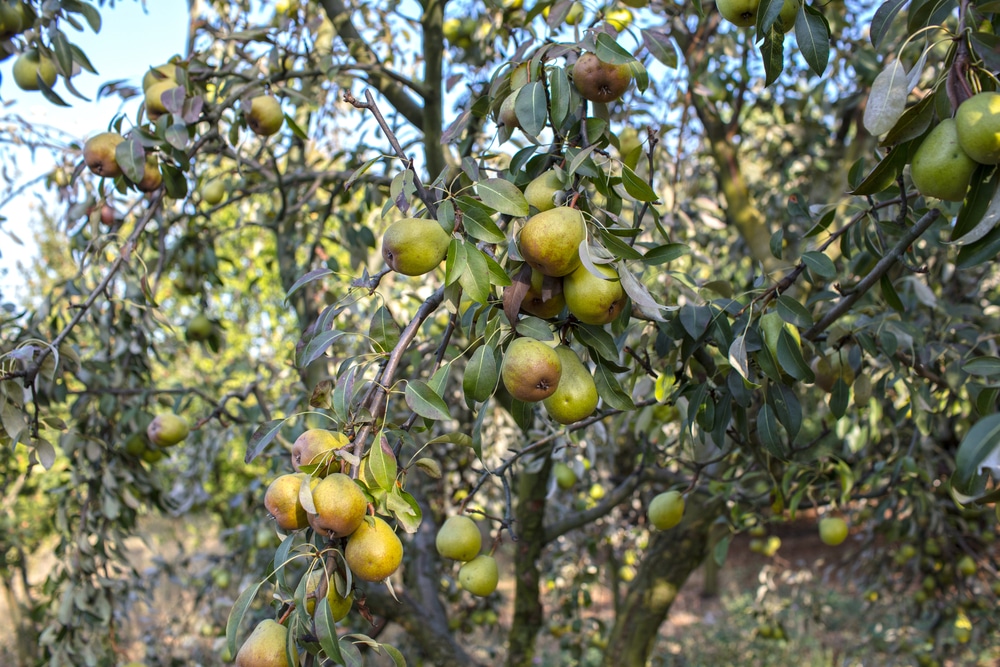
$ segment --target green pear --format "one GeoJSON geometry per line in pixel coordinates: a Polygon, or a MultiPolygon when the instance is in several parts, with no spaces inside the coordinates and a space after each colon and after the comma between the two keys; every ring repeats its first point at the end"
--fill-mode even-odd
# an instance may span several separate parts
{"type": "Polygon", "coordinates": [[[220,179],[215,179],[205,184],[201,191],[201,197],[204,202],[210,206],[214,206],[220,203],[223,199],[225,195],[225,185],[220,179]]]}
{"type": "Polygon", "coordinates": [[[172,446],[182,441],[189,434],[189,427],[185,419],[173,413],[163,413],[156,416],[147,427],[147,435],[150,441],[156,445],[162,447],[172,446]]]}
{"type": "Polygon", "coordinates": [[[515,91],[504,99],[497,113],[497,124],[504,127],[510,132],[521,127],[516,113],[515,105],[517,92],[515,91]]]}
{"type": "Polygon", "coordinates": [[[214,324],[205,314],[199,313],[190,320],[186,328],[186,339],[193,342],[204,341],[210,337],[214,329],[214,324]]]}
{"type": "Polygon", "coordinates": [[[481,547],[481,532],[475,521],[464,515],[450,516],[442,525],[436,536],[436,547],[439,554],[444,558],[465,562],[470,561],[478,555],[481,547]]]}
{"type": "Polygon", "coordinates": [[[821,540],[826,544],[832,546],[836,546],[842,543],[847,537],[849,533],[849,528],[845,520],[839,517],[825,517],[819,521],[819,531],[821,540]]]}
{"type": "Polygon", "coordinates": [[[798,12],[802,4],[802,0],[784,0],[779,16],[775,24],[776,28],[783,33],[788,33],[794,26],[798,12]]]}
{"type": "Polygon", "coordinates": [[[557,170],[548,170],[535,178],[527,185],[524,194],[529,204],[533,206],[541,212],[557,207],[553,197],[564,189],[562,180],[557,170]]]}
{"type": "Polygon", "coordinates": [[[57,72],[54,62],[50,59],[42,55],[35,49],[30,49],[22,54],[15,60],[12,70],[12,74],[16,85],[24,91],[36,91],[40,89],[39,78],[50,88],[56,83],[57,72]]]}
{"type": "MultiPolygon", "coordinates": [[[[962,201],[968,189],[972,175],[977,166],[976,161],[969,157],[959,144],[959,137],[955,120],[949,118],[942,121],[930,131],[913,156],[910,171],[914,186],[925,196],[930,196],[949,201],[962,201]]],[[[1000,131],[1000,123],[996,128],[1000,131]]]]}
{"type": "Polygon", "coordinates": [[[145,93],[152,85],[166,81],[177,81],[177,72],[179,68],[171,63],[149,68],[144,75],[142,81],[142,87],[145,93]]]}
{"type": "Polygon", "coordinates": [[[5,0],[0,0],[0,40],[6,40],[21,32],[28,27],[23,19],[23,12],[19,3],[12,3],[5,0]]]}
{"type": "Polygon", "coordinates": [[[607,103],[618,99],[628,88],[633,78],[630,67],[626,64],[614,64],[601,61],[596,54],[588,52],[581,55],[577,60],[572,69],[573,84],[584,98],[594,102],[607,103]]]}
{"type": "Polygon", "coordinates": [[[162,95],[168,91],[177,87],[177,82],[171,79],[164,79],[152,84],[145,92],[145,98],[146,114],[151,120],[155,120],[168,111],[162,100],[162,95]]]}
{"type": "Polygon", "coordinates": [[[547,276],[536,269],[532,269],[530,285],[522,301],[520,309],[525,312],[543,319],[548,319],[558,316],[565,306],[565,299],[563,294],[562,279],[547,276]]]}
{"type": "Polygon", "coordinates": [[[531,217],[520,231],[518,243],[521,255],[530,266],[548,276],[559,277],[569,275],[580,265],[579,246],[587,237],[587,230],[582,213],[577,209],[561,206],[537,214],[531,217]]]}
{"type": "Polygon", "coordinates": [[[435,268],[444,260],[452,237],[441,226],[436,220],[421,218],[405,218],[394,223],[385,231],[382,241],[382,254],[389,267],[401,274],[413,276],[426,274],[435,268]]]}
{"type": "Polygon", "coordinates": [[[567,464],[563,462],[556,462],[553,467],[553,473],[558,487],[563,490],[567,490],[573,487],[577,481],[577,476],[573,469],[567,464]]]}
{"type": "Polygon", "coordinates": [[[114,178],[122,174],[116,158],[116,147],[125,140],[120,134],[109,132],[104,132],[88,139],[84,146],[83,153],[84,161],[93,174],[103,177],[114,178]]]}
{"type": "Polygon", "coordinates": [[[740,27],[748,27],[755,24],[760,0],[717,0],[717,7],[722,17],[740,27]]]}
{"type": "Polygon", "coordinates": [[[596,409],[598,402],[598,392],[592,375],[573,350],[567,346],[561,345],[554,349],[560,358],[562,369],[558,385],[554,393],[542,401],[550,417],[562,424],[571,424],[590,416],[596,409]]]}
{"type": "Polygon", "coordinates": [[[616,318],[624,306],[626,297],[616,271],[608,265],[599,265],[595,267],[608,279],[601,279],[590,272],[586,267],[582,265],[563,279],[563,288],[567,306],[572,314],[583,323],[598,325],[607,324],[616,318]]]}
{"type": "Polygon", "coordinates": [[[510,343],[504,355],[501,370],[501,376],[504,386],[514,398],[527,402],[537,402],[553,394],[559,384],[562,368],[560,356],[552,347],[540,341],[530,338],[517,338],[510,343]]]}
{"type": "MultiPolygon", "coordinates": [[[[286,644],[288,640],[288,629],[272,619],[265,619],[259,623],[238,651],[235,661],[236,667],[291,667],[286,655],[286,644]]],[[[293,642],[292,653],[297,659],[297,651],[293,642]]]]}
{"type": "Polygon", "coordinates": [[[488,596],[495,591],[499,580],[499,573],[495,558],[489,555],[482,554],[461,566],[459,573],[459,582],[462,588],[474,595],[482,597],[488,596]]]}
{"type": "Polygon", "coordinates": [[[968,156],[978,163],[992,165],[1000,163],[1000,92],[982,92],[967,99],[960,105],[955,116],[958,143],[968,156]]]}
{"type": "Polygon", "coordinates": [[[667,530],[679,524],[683,517],[685,506],[685,501],[679,491],[669,491],[657,495],[650,503],[647,512],[650,521],[658,530],[667,530]]]}
{"type": "Polygon", "coordinates": [[[275,97],[268,95],[260,95],[252,99],[249,105],[249,109],[245,113],[247,124],[253,132],[259,136],[270,136],[278,132],[284,122],[284,118],[280,103],[275,97]]]}

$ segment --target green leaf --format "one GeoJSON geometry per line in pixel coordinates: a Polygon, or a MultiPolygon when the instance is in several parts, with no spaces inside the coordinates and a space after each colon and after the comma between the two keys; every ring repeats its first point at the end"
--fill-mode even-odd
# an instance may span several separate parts
{"type": "MultiPolygon", "coordinates": [[[[526,216],[529,212],[529,206],[523,194],[513,183],[501,178],[492,178],[479,182],[476,187],[477,192],[483,203],[502,214],[517,216],[526,216]]],[[[501,233],[501,241],[504,238],[501,233]]]]}
{"type": "Polygon", "coordinates": [[[553,69],[549,75],[550,94],[551,120],[554,127],[561,128],[569,115],[570,104],[573,94],[573,90],[564,67],[558,67],[553,69]]]}
{"type": "Polygon", "coordinates": [[[783,320],[788,323],[801,329],[810,327],[813,323],[813,318],[807,309],[795,299],[787,295],[783,295],[777,298],[777,311],[783,320]]]}
{"type": "Polygon", "coordinates": [[[382,353],[388,353],[395,347],[399,340],[400,328],[393,318],[391,312],[383,305],[378,308],[372,318],[369,327],[369,335],[374,351],[382,353]]]}
{"type": "Polygon", "coordinates": [[[142,180],[145,170],[145,151],[137,136],[133,136],[117,145],[115,151],[115,158],[125,176],[135,183],[137,183],[142,180]]]}
{"type": "Polygon", "coordinates": [[[779,458],[784,459],[786,455],[784,444],[780,432],[776,415],[773,407],[769,404],[764,404],[758,412],[757,421],[757,433],[761,442],[768,451],[773,455],[779,458]]]}
{"type": "Polygon", "coordinates": [[[392,646],[387,644],[381,644],[381,649],[385,651],[388,656],[393,660],[395,667],[406,667],[406,661],[403,655],[399,650],[392,646]]]}
{"type": "Polygon", "coordinates": [[[471,243],[463,242],[466,252],[467,270],[463,272],[459,280],[465,293],[472,299],[478,303],[486,303],[489,299],[491,292],[491,287],[489,270],[484,253],[471,243]]]}
{"type": "Polygon", "coordinates": [[[996,225],[998,213],[997,207],[1000,203],[997,193],[1000,186],[1000,171],[990,166],[983,165],[977,168],[971,180],[970,188],[960,209],[950,238],[953,243],[961,241],[961,245],[969,245],[985,237],[996,225]]]}
{"type": "Polygon", "coordinates": [[[446,256],[445,269],[445,285],[451,285],[460,280],[468,268],[467,253],[466,249],[469,244],[456,238],[454,238],[450,241],[446,256]]]}
{"type": "Polygon", "coordinates": [[[643,43],[651,55],[658,61],[670,69],[676,69],[678,65],[678,58],[676,49],[672,39],[666,34],[662,32],[649,29],[642,29],[641,32],[643,43]]]}
{"type": "Polygon", "coordinates": [[[603,361],[597,360],[594,377],[598,392],[606,405],[619,410],[627,411],[635,409],[635,404],[629,395],[624,391],[614,373],[603,361]]]}
{"type": "Polygon", "coordinates": [[[765,71],[765,80],[764,85],[769,86],[777,80],[783,70],[784,64],[784,55],[783,51],[784,35],[772,27],[766,34],[764,41],[761,47],[761,55],[765,71]]]}
{"type": "Polygon", "coordinates": [[[305,285],[318,279],[334,273],[331,269],[324,267],[310,271],[296,280],[289,289],[284,300],[285,305],[288,305],[290,297],[305,285]]]}
{"type": "Polygon", "coordinates": [[[622,181],[627,193],[638,201],[647,202],[655,202],[658,198],[650,185],[636,175],[634,171],[626,165],[622,164],[622,181]]]}
{"type": "Polygon", "coordinates": [[[464,228],[469,235],[478,240],[493,244],[502,243],[506,241],[506,237],[496,224],[491,217],[482,210],[474,208],[464,212],[462,223],[464,228]]]}
{"type": "Polygon", "coordinates": [[[996,375],[1000,375],[1000,358],[993,356],[977,357],[963,364],[962,369],[965,372],[974,375],[988,377],[996,375]]]}
{"type": "Polygon", "coordinates": [[[880,46],[882,41],[889,32],[893,19],[904,5],[907,4],[908,0],[886,0],[876,11],[872,19],[870,29],[870,38],[873,45],[877,50],[880,46]]]}
{"type": "MultiPolygon", "coordinates": [[[[339,640],[336,628],[336,624],[330,604],[325,600],[316,600],[315,611],[315,627],[318,641],[326,656],[337,664],[343,664],[343,657],[340,650],[339,640]]],[[[330,582],[330,587],[334,584],[330,582]]]]}
{"type": "Polygon", "coordinates": [[[416,533],[422,520],[422,512],[415,498],[397,486],[393,486],[386,497],[387,507],[403,530],[410,534],[416,533]]]}
{"type": "Polygon", "coordinates": [[[792,440],[796,437],[802,425],[802,411],[800,403],[794,392],[790,388],[780,384],[771,384],[767,397],[774,409],[775,415],[780,423],[784,426],[792,440]]]}
{"type": "Polygon", "coordinates": [[[620,350],[609,332],[602,327],[580,323],[574,330],[574,336],[579,342],[587,347],[599,357],[612,362],[617,362],[620,355],[620,350]]]}
{"type": "Polygon", "coordinates": [[[298,360],[298,368],[304,368],[321,357],[337,338],[344,335],[344,332],[333,330],[321,332],[312,338],[302,351],[298,360]]]}
{"type": "Polygon", "coordinates": [[[850,389],[847,383],[839,376],[833,386],[829,403],[831,411],[838,420],[845,415],[848,406],[850,389]]]}
{"type": "Polygon", "coordinates": [[[873,169],[851,193],[855,195],[864,196],[877,194],[888,188],[895,183],[908,161],[908,150],[910,142],[906,142],[898,145],[889,152],[873,169]]]}
{"type": "Polygon", "coordinates": [[[237,641],[237,633],[242,624],[247,611],[254,598],[266,579],[242,591],[231,608],[226,627],[226,633],[227,645],[231,654],[235,656],[238,650],[237,641]]]}
{"type": "Polygon", "coordinates": [[[883,275],[880,279],[880,286],[883,297],[889,306],[898,312],[903,312],[905,308],[888,275],[883,275]]]}
{"type": "Polygon", "coordinates": [[[254,432],[248,442],[245,458],[245,463],[251,463],[275,437],[286,420],[284,419],[276,419],[267,422],[258,427],[254,432]]]}
{"type": "Polygon", "coordinates": [[[499,379],[499,375],[495,352],[491,346],[483,344],[475,350],[466,367],[463,379],[463,388],[467,401],[471,407],[475,402],[483,402],[489,399],[495,390],[499,379]]]}
{"type": "Polygon", "coordinates": [[[439,395],[435,393],[425,381],[419,380],[409,380],[406,386],[404,395],[406,403],[411,410],[422,417],[434,420],[443,420],[451,418],[450,411],[446,403],[439,395]]]}
{"type": "Polygon", "coordinates": [[[596,42],[595,55],[603,62],[616,65],[623,64],[628,64],[637,60],[633,54],[617,43],[617,41],[607,33],[602,32],[598,34],[596,42]]]}
{"type": "Polygon", "coordinates": [[[803,254],[801,258],[810,272],[822,278],[828,279],[833,279],[836,275],[836,269],[834,263],[829,257],[822,253],[817,251],[810,251],[803,254]]]}
{"type": "Polygon", "coordinates": [[[952,482],[953,487],[964,494],[974,494],[984,491],[985,481],[982,474],[986,469],[990,469],[995,476],[1000,470],[1000,414],[994,414],[981,419],[971,428],[962,440],[956,453],[955,462],[956,469],[952,482]]]}
{"type": "Polygon", "coordinates": [[[799,11],[796,18],[795,27],[796,40],[802,55],[813,71],[818,76],[822,76],[827,66],[830,50],[830,34],[828,25],[825,18],[820,11],[809,5],[803,5],[804,11],[799,11]]]}
{"type": "MultiPolygon", "coordinates": [[[[814,373],[803,358],[799,341],[783,326],[780,332],[777,347],[777,359],[782,369],[795,379],[808,383],[814,382],[815,378],[814,373]]],[[[793,439],[796,434],[792,433],[793,439]]]]}
{"type": "MultiPolygon", "coordinates": [[[[532,81],[517,91],[517,96],[515,100],[515,112],[522,131],[533,137],[541,133],[545,127],[547,116],[546,96],[544,85],[541,81],[532,81]]],[[[514,215],[527,215],[527,206],[525,202],[525,213],[514,215]]]]}
{"type": "Polygon", "coordinates": [[[1000,226],[992,230],[981,240],[966,246],[962,247],[958,254],[956,264],[957,268],[964,270],[994,259],[1000,252],[1000,226]]]}
{"type": "Polygon", "coordinates": [[[649,265],[659,265],[671,262],[685,255],[690,253],[690,247],[685,244],[677,243],[669,243],[667,244],[658,246],[647,251],[643,256],[643,261],[649,265]]]}

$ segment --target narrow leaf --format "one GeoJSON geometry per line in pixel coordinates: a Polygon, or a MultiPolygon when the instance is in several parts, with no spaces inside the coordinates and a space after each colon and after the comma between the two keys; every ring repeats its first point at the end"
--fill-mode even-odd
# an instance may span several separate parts
{"type": "Polygon", "coordinates": [[[281,427],[285,421],[284,419],[276,419],[267,422],[258,427],[252,435],[248,443],[245,458],[245,463],[249,463],[255,459],[263,450],[277,435],[281,427]]]}
{"type": "Polygon", "coordinates": [[[451,418],[449,408],[443,399],[433,391],[427,383],[421,380],[411,380],[407,382],[404,396],[407,404],[410,409],[422,417],[434,420],[443,420],[451,418]]]}
{"type": "Polygon", "coordinates": [[[513,183],[501,178],[491,178],[478,183],[476,187],[477,192],[483,203],[500,213],[515,216],[526,216],[529,212],[529,206],[523,194],[513,183]]]}

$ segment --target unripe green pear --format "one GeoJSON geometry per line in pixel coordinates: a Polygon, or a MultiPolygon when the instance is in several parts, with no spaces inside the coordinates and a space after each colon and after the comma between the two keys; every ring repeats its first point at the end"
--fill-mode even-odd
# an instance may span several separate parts
{"type": "Polygon", "coordinates": [[[220,180],[216,179],[208,182],[202,187],[201,194],[202,201],[211,206],[215,206],[221,202],[225,195],[225,184],[220,180]]]}
{"type": "Polygon", "coordinates": [[[161,447],[166,447],[174,445],[182,441],[189,434],[189,427],[185,419],[173,413],[163,413],[156,416],[147,428],[147,436],[152,443],[161,447]]]}
{"type": "Polygon", "coordinates": [[[675,490],[657,494],[650,503],[647,514],[650,521],[658,530],[667,530],[673,528],[681,522],[685,508],[685,502],[682,494],[675,490]]]}
{"type": "Polygon", "coordinates": [[[630,67],[626,64],[614,64],[601,61],[596,54],[588,52],[581,55],[574,64],[572,71],[573,84],[585,99],[595,102],[605,103],[617,100],[628,88],[632,81],[632,75],[630,67]]]}
{"type": "Polygon", "coordinates": [[[499,573],[495,558],[489,555],[482,554],[461,566],[459,573],[459,582],[462,588],[474,595],[482,597],[488,596],[495,591],[499,580],[499,573]]]}
{"type": "Polygon", "coordinates": [[[1000,92],[982,92],[967,99],[958,107],[955,117],[958,142],[964,152],[976,162],[991,165],[1000,163],[1000,92]]]}
{"type": "MultiPolygon", "coordinates": [[[[259,623],[238,651],[235,662],[236,667],[290,667],[286,654],[286,644],[288,640],[288,629],[272,619],[265,619],[259,623]]],[[[292,652],[297,659],[297,651],[293,642],[292,652]]]]}
{"type": "Polygon", "coordinates": [[[532,180],[525,189],[524,195],[529,204],[533,206],[541,212],[550,210],[556,207],[554,196],[563,190],[563,184],[559,174],[556,170],[548,170],[532,180]]]}
{"type": "Polygon", "coordinates": [[[585,266],[582,265],[563,279],[563,288],[567,306],[572,314],[582,322],[597,325],[607,324],[616,318],[624,306],[626,296],[619,280],[617,272],[608,265],[597,265],[596,269],[609,278],[607,280],[599,278],[591,273],[585,266]]]}
{"type": "Polygon", "coordinates": [[[748,27],[755,24],[760,0],[717,0],[717,7],[722,17],[740,27],[748,27]]]}
{"type": "Polygon", "coordinates": [[[972,175],[978,164],[963,150],[959,143],[956,121],[950,118],[942,121],[930,131],[915,153],[911,163],[910,172],[914,185],[924,196],[930,196],[949,201],[962,201],[968,189],[972,175]]]}
{"type": "Polygon", "coordinates": [[[560,357],[553,348],[540,341],[530,338],[517,338],[511,342],[504,354],[501,370],[501,377],[505,387],[514,398],[527,402],[537,402],[553,394],[559,384],[562,368],[560,357]]]}
{"type": "Polygon", "coordinates": [[[405,218],[390,225],[384,233],[382,241],[382,254],[389,267],[399,273],[411,276],[423,275],[437,267],[445,258],[452,237],[441,226],[436,220],[421,218],[405,218]]]}
{"type": "Polygon", "coordinates": [[[105,132],[96,135],[87,140],[84,146],[83,154],[84,160],[89,169],[96,175],[107,178],[114,178],[122,174],[116,158],[116,147],[125,140],[119,133],[105,132]]]}
{"type": "Polygon", "coordinates": [[[360,486],[349,476],[338,472],[323,478],[312,490],[312,497],[316,512],[309,514],[309,524],[318,532],[328,537],[343,537],[353,534],[363,522],[368,506],[368,502],[360,486]]]}
{"type": "Polygon", "coordinates": [[[280,103],[275,97],[268,95],[260,95],[252,99],[248,109],[245,113],[247,124],[253,132],[259,136],[271,136],[278,132],[284,122],[284,118],[280,103]]]}
{"type": "Polygon", "coordinates": [[[482,538],[480,530],[475,521],[464,515],[457,515],[448,518],[441,526],[436,536],[436,548],[441,557],[465,562],[473,559],[479,554],[482,538]]]}
{"type": "Polygon", "coordinates": [[[561,361],[561,375],[555,392],[542,401],[550,418],[562,424],[571,424],[589,417],[596,409],[599,398],[595,382],[590,372],[572,349],[564,345],[560,345],[555,350],[561,361]]]}
{"type": "Polygon", "coordinates": [[[522,311],[543,319],[548,319],[558,316],[565,306],[562,284],[562,279],[545,275],[536,269],[532,269],[530,286],[525,294],[520,307],[522,311]]]}
{"type": "Polygon", "coordinates": [[[847,523],[843,518],[837,517],[824,517],[819,524],[819,532],[821,540],[827,545],[834,546],[841,544],[847,538],[849,531],[847,523]]]}
{"type": "Polygon", "coordinates": [[[24,91],[36,91],[40,89],[39,78],[43,81],[46,86],[51,88],[55,84],[57,77],[57,72],[54,62],[50,59],[42,55],[35,48],[25,52],[15,60],[12,70],[12,74],[16,85],[24,91]]]}
{"type": "Polygon", "coordinates": [[[522,257],[533,268],[548,276],[559,277],[569,275],[580,265],[579,252],[579,244],[586,239],[587,231],[582,212],[564,205],[537,214],[531,217],[521,229],[518,240],[518,245],[522,257]]]}
{"type": "Polygon", "coordinates": [[[558,487],[563,490],[567,490],[573,487],[577,481],[577,476],[572,467],[563,462],[556,462],[553,466],[553,473],[558,487]]]}
{"type": "Polygon", "coordinates": [[[28,27],[23,20],[23,14],[19,3],[17,4],[4,0],[0,0],[0,40],[6,40],[21,32],[28,27]]]}

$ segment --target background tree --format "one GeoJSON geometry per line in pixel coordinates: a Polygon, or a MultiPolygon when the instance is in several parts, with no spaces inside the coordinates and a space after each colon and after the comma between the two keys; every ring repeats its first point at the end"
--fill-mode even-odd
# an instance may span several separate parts
{"type": "MultiPolygon", "coordinates": [[[[974,147],[928,153],[938,124],[996,81],[994,14],[987,3],[887,2],[874,12],[862,3],[699,3],[447,2],[379,3],[322,0],[316,3],[191,2],[188,52],[104,89],[133,102],[108,124],[110,151],[9,118],[6,131],[65,156],[47,184],[55,205],[40,228],[43,262],[29,280],[32,299],[2,321],[0,411],[3,418],[4,581],[20,630],[20,664],[116,664],[137,593],[155,595],[126,552],[143,513],[214,518],[228,551],[199,560],[203,595],[233,594],[226,634],[230,659],[260,620],[307,663],[359,664],[375,651],[394,662],[533,665],[542,626],[580,627],[562,640],[580,661],[589,642],[606,665],[647,665],[676,594],[699,565],[724,563],[733,535],[766,531],[807,511],[850,524],[858,581],[871,590],[913,597],[892,650],[931,662],[996,637],[995,517],[996,389],[996,169],[974,147]],[[314,428],[344,436],[321,462],[349,474],[402,539],[402,567],[387,586],[367,581],[343,536],[300,524],[274,531],[263,504],[271,480],[292,472],[292,444],[314,428]],[[468,571],[439,556],[434,539],[447,516],[479,517],[484,555],[500,554],[505,593],[470,597],[468,571]],[[597,410],[561,420],[557,406],[535,406],[528,391],[563,384],[574,359],[585,365],[577,378],[601,397],[597,410]],[[572,349],[560,373],[518,382],[546,364],[533,362],[515,378],[512,340],[572,349]],[[907,164],[949,177],[963,158],[970,173],[953,203],[914,189],[907,164]],[[462,642],[463,619],[495,613],[506,598],[512,619],[486,648],[462,642]],[[146,435],[156,412],[183,414],[193,428],[181,446],[160,447],[146,435]],[[655,530],[645,512],[651,499],[669,489],[684,494],[684,519],[674,528],[655,530]],[[592,631],[582,625],[592,589],[612,589],[614,612],[592,631]],[[30,554],[52,551],[56,564],[39,587],[26,578],[30,554]],[[531,276],[555,256],[580,265],[571,278],[531,276]],[[586,287],[550,313],[537,310],[573,280],[586,287]],[[350,595],[353,611],[343,619],[316,598],[350,595]],[[621,286],[619,304],[597,303],[596,293],[621,286]],[[378,641],[391,625],[403,630],[389,645],[378,641]],[[539,232],[523,232],[541,218],[556,232],[539,232]],[[931,639],[914,647],[915,627],[931,639]]],[[[18,83],[57,104],[76,93],[72,73],[90,66],[68,29],[100,26],[100,7],[66,0],[52,3],[2,2],[4,50],[17,55],[18,83]]],[[[296,478],[297,500],[318,516],[321,492],[296,478]]],[[[959,132],[977,129],[959,113],[959,132]]]]}

